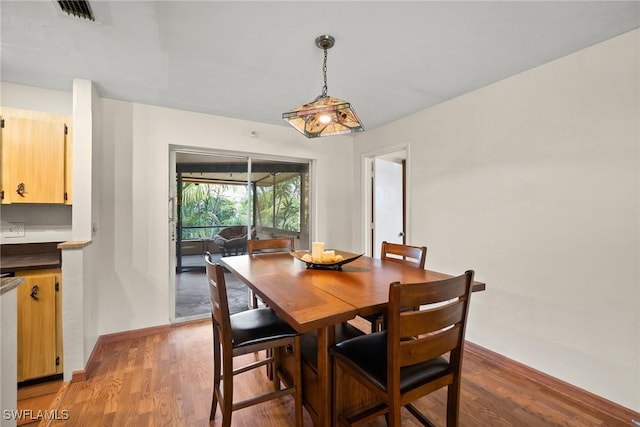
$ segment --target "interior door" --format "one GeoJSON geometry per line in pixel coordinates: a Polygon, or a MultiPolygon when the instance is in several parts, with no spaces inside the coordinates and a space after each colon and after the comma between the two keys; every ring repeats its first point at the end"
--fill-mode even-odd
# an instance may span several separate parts
{"type": "Polygon", "coordinates": [[[372,252],[374,257],[380,257],[381,242],[386,241],[396,243],[404,243],[405,232],[404,227],[404,168],[402,160],[387,160],[387,156],[373,158],[373,183],[372,187],[373,195],[373,227],[372,252]]]}

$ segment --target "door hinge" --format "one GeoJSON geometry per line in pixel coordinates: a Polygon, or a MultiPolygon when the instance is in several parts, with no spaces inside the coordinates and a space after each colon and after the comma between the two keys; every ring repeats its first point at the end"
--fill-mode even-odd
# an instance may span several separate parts
{"type": "Polygon", "coordinates": [[[66,192],[64,192],[64,197],[63,195],[64,201],[68,201],[68,193],[66,192]]]}
{"type": "Polygon", "coordinates": [[[58,292],[59,292],[59,283],[56,279],[55,286],[55,291],[58,292]]]}
{"type": "Polygon", "coordinates": [[[4,119],[0,119],[0,128],[4,128],[5,126],[5,121],[4,119]]]}
{"type": "Polygon", "coordinates": [[[58,366],[60,365],[60,358],[58,355],[55,360],[55,365],[58,366]]]}
{"type": "Polygon", "coordinates": [[[4,190],[1,190],[0,193],[0,199],[4,199],[4,190]]]}
{"type": "Polygon", "coordinates": [[[68,135],[68,128],[66,124],[64,124],[64,134],[67,135],[68,135]]]}

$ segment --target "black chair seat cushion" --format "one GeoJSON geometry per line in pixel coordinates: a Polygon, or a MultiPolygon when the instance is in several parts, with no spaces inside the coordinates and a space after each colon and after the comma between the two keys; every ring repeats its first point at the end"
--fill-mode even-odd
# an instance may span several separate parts
{"type": "MultiPolygon", "coordinates": [[[[374,384],[382,389],[387,391],[387,332],[383,331],[350,339],[334,345],[330,350],[331,355],[348,363],[374,384]]],[[[448,361],[441,356],[431,360],[414,365],[401,368],[401,381],[400,388],[402,394],[431,380],[445,375],[451,372],[448,361]]]]}
{"type": "Polygon", "coordinates": [[[297,335],[296,331],[290,326],[270,308],[262,308],[260,309],[250,310],[234,314],[230,316],[230,321],[233,339],[233,347],[237,348],[244,346],[260,343],[265,341],[287,337],[292,337],[297,335]]]}

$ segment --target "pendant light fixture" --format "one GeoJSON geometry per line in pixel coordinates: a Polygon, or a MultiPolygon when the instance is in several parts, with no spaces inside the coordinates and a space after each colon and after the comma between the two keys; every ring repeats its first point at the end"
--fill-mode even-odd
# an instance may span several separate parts
{"type": "Polygon", "coordinates": [[[324,84],[321,94],[312,102],[302,105],[282,114],[282,118],[297,130],[309,138],[313,138],[321,136],[338,135],[363,131],[364,128],[352,107],[350,103],[327,95],[327,50],[334,46],[335,38],[329,35],[321,35],[314,40],[317,47],[324,50],[324,59],[323,68],[324,84]]]}

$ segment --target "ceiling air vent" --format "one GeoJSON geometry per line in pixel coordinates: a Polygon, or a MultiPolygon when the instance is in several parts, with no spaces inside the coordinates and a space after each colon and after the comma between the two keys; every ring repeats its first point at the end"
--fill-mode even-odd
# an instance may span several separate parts
{"type": "Polygon", "coordinates": [[[61,9],[69,15],[71,15],[93,21],[96,21],[88,1],[84,0],[58,0],[58,4],[60,5],[61,9]]]}

